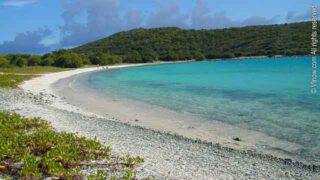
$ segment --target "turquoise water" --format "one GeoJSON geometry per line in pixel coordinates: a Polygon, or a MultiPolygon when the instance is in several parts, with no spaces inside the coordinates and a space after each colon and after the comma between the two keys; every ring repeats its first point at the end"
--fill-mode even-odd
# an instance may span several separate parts
{"type": "Polygon", "coordinates": [[[82,80],[85,85],[102,92],[108,92],[115,96],[120,96],[149,103],[171,109],[180,112],[194,114],[212,120],[216,120],[245,128],[262,132],[274,137],[303,145],[304,149],[295,155],[320,162],[320,93],[313,96],[310,92],[311,70],[311,57],[287,57],[283,58],[218,61],[208,61],[138,67],[117,69],[89,74],[82,80]]]}

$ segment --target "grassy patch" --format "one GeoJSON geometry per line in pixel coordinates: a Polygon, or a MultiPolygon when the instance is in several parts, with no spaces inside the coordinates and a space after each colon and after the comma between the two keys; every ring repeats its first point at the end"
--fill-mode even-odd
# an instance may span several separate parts
{"type": "Polygon", "coordinates": [[[28,80],[34,77],[37,77],[33,75],[20,75],[4,74],[0,74],[0,88],[17,88],[20,83],[26,80],[28,80]]]}
{"type": "Polygon", "coordinates": [[[0,88],[17,88],[20,83],[26,80],[28,80],[34,77],[36,77],[36,75],[53,72],[58,72],[62,71],[71,70],[70,68],[63,68],[48,66],[33,66],[31,67],[18,67],[4,68],[0,68],[0,88]]]}
{"type": "Polygon", "coordinates": [[[64,68],[49,66],[32,66],[28,67],[18,67],[4,68],[0,68],[0,72],[5,73],[10,73],[31,74],[40,74],[52,72],[58,72],[62,71],[71,70],[70,68],[64,68]]]}
{"type": "Polygon", "coordinates": [[[75,134],[62,132],[58,133],[51,128],[48,123],[37,118],[29,119],[22,117],[18,115],[5,112],[0,112],[0,177],[5,177],[23,179],[41,179],[49,177],[56,179],[81,179],[85,178],[92,179],[134,179],[137,173],[135,169],[138,164],[143,162],[143,159],[139,157],[128,157],[130,156],[118,157],[112,156],[110,147],[105,147],[95,140],[89,140],[85,138],[76,136],[75,134]],[[88,168],[97,168],[96,173],[90,174],[85,174],[84,170],[88,168]]]}

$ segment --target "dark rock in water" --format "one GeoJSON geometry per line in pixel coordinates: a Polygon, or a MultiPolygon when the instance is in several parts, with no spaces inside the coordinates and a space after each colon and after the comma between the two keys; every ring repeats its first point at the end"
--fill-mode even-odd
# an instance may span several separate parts
{"type": "Polygon", "coordinates": [[[256,166],[256,163],[253,163],[252,166],[256,166]]]}
{"type": "Polygon", "coordinates": [[[241,141],[242,140],[238,137],[234,137],[233,140],[237,141],[241,141]]]}
{"type": "Polygon", "coordinates": [[[292,164],[292,160],[287,158],[285,159],[284,160],[285,164],[292,164]]]}
{"type": "Polygon", "coordinates": [[[140,120],[136,119],[135,118],[135,122],[138,122],[140,120]]]}

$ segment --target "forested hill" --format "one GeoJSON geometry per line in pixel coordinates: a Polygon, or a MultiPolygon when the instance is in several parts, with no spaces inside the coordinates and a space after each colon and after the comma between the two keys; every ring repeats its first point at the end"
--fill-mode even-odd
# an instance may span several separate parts
{"type": "Polygon", "coordinates": [[[187,30],[176,28],[172,28],[136,29],[129,31],[117,33],[108,37],[73,49],[73,51],[84,54],[103,53],[107,53],[119,55],[125,55],[132,61],[141,61],[141,59],[175,60],[192,59],[202,59],[225,58],[241,56],[276,55],[305,55],[310,53],[311,41],[310,42],[311,26],[311,22],[302,22],[289,24],[271,25],[252,26],[237,28],[233,28],[213,30],[187,30]]]}

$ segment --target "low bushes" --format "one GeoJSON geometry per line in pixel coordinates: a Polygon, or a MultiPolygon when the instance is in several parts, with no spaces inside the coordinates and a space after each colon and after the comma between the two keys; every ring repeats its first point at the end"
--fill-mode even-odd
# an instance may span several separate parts
{"type": "Polygon", "coordinates": [[[135,169],[138,164],[143,162],[143,159],[139,157],[131,157],[127,156],[121,157],[116,157],[111,154],[111,148],[103,146],[96,140],[91,140],[81,137],[76,136],[75,134],[63,132],[59,133],[53,130],[48,123],[37,118],[29,119],[22,117],[18,115],[5,112],[0,112],[0,177],[13,177],[21,179],[40,179],[49,177],[57,179],[82,179],[86,177],[89,179],[112,179],[116,178],[129,179],[134,179],[137,173],[135,169]],[[97,169],[96,173],[90,174],[85,173],[88,167],[97,169]]]}

